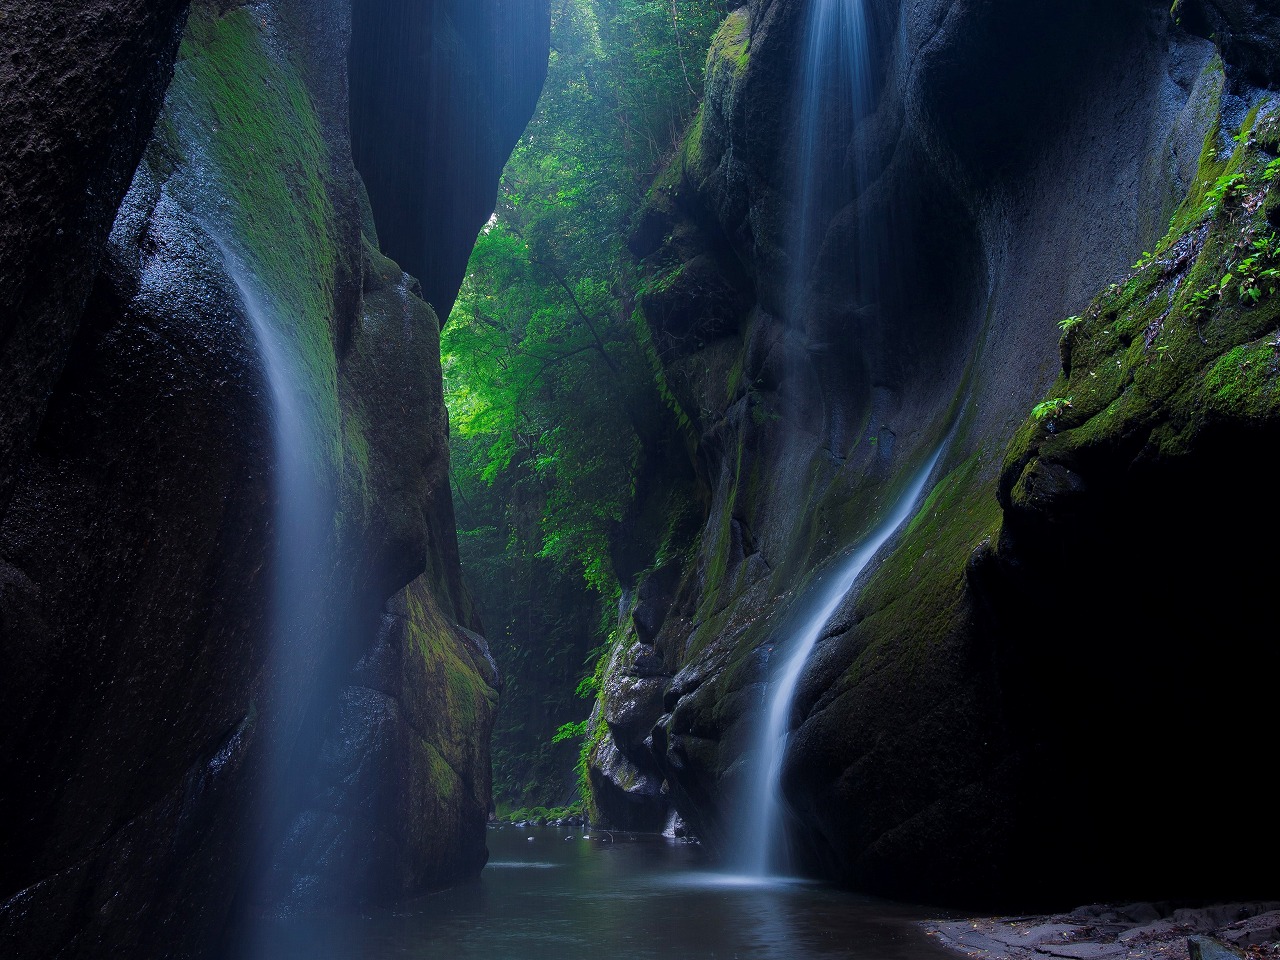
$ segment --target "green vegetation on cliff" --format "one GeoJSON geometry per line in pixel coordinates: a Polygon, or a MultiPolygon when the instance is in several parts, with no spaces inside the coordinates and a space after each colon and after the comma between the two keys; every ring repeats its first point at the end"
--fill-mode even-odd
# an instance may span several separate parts
{"type": "Polygon", "coordinates": [[[1275,174],[1280,167],[1280,110],[1272,99],[1255,105],[1238,132],[1228,140],[1216,123],[1207,136],[1195,184],[1174,218],[1168,236],[1136,263],[1133,274],[1099,294],[1077,323],[1066,326],[1062,342],[1063,369],[1049,396],[1072,400],[1024,423],[1007,452],[1005,492],[1017,506],[1035,497],[1036,464],[1045,460],[1073,467],[1098,458],[1104,450],[1131,450],[1148,460],[1181,456],[1204,432],[1257,425],[1280,414],[1280,345],[1275,337],[1280,325],[1280,181],[1275,174]]]}
{"type": "Polygon", "coordinates": [[[199,145],[198,156],[181,157],[193,178],[191,201],[202,204],[212,195],[221,199],[211,214],[219,242],[226,243],[255,281],[256,291],[281,316],[276,328],[294,340],[296,355],[302,360],[318,449],[327,451],[334,463],[340,462],[335,353],[330,325],[338,260],[338,226],[330,197],[336,193],[326,174],[334,167],[311,96],[295,64],[268,48],[254,15],[245,8],[223,13],[201,4],[192,9],[162,123],[171,133],[170,147],[199,145]]]}
{"type": "Polygon", "coordinates": [[[590,704],[574,692],[603,649],[623,589],[653,558],[631,556],[661,539],[636,528],[650,523],[645,484],[678,427],[647,330],[634,312],[636,282],[622,241],[655,173],[674,150],[697,103],[707,45],[727,6],[718,0],[673,5],[659,0],[555,0],[553,8],[553,49],[549,75],[537,113],[507,166],[494,216],[477,241],[464,284],[443,334],[444,368],[453,435],[453,471],[463,560],[504,678],[504,697],[494,742],[497,802],[523,807],[563,805],[573,799],[577,736],[553,741],[557,730],[579,731],[590,704]]]}

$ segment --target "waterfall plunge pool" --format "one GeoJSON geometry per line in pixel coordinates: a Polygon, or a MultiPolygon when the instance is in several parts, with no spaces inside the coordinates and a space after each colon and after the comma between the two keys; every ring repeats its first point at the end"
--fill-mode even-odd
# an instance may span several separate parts
{"type": "Polygon", "coordinates": [[[812,882],[742,876],[717,871],[702,847],[656,835],[598,832],[585,839],[580,828],[499,828],[488,830],[489,864],[475,881],[396,906],[347,916],[302,917],[260,923],[259,942],[277,960],[651,960],[955,960],[956,954],[928,938],[917,922],[943,918],[939,911],[878,900],[812,882]]]}

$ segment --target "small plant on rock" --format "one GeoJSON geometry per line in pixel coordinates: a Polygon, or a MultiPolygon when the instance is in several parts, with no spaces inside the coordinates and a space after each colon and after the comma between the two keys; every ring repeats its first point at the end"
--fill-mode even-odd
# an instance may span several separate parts
{"type": "Polygon", "coordinates": [[[1267,265],[1280,257],[1280,240],[1274,232],[1253,241],[1251,245],[1252,252],[1238,263],[1234,274],[1228,273],[1224,279],[1224,284],[1235,278],[1239,281],[1239,291],[1242,302],[1256,304],[1266,297],[1275,295],[1280,284],[1280,269],[1267,265]]]}
{"type": "Polygon", "coordinates": [[[1246,178],[1241,174],[1222,174],[1206,194],[1200,210],[1202,216],[1212,215],[1216,213],[1219,207],[1234,196],[1237,192],[1241,192],[1247,189],[1246,178]]]}
{"type": "Polygon", "coordinates": [[[1033,407],[1032,414],[1035,419],[1041,422],[1054,420],[1058,416],[1066,409],[1072,407],[1071,398],[1055,397],[1042,402],[1033,407]]]}

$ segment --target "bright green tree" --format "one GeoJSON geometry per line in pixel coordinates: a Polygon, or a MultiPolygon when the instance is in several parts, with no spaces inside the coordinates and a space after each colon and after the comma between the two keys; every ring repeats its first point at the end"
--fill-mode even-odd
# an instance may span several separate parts
{"type": "Polygon", "coordinates": [[[655,379],[647,328],[633,316],[634,270],[624,246],[628,221],[695,110],[709,38],[727,10],[722,0],[553,0],[553,46],[547,82],[534,118],[506,167],[494,216],[478,239],[463,287],[443,333],[444,368],[453,435],[453,467],[463,558],[507,685],[495,740],[495,785],[510,804],[548,806],[562,802],[557,771],[571,769],[573,751],[550,741],[560,725],[580,720],[586,708],[573,692],[607,635],[622,586],[613,558],[617,530],[632,506],[644,456],[675,429],[655,379]]]}

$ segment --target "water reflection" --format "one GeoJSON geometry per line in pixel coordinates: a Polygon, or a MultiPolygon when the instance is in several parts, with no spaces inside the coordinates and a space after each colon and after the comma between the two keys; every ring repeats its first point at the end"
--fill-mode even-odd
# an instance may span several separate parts
{"type": "Polygon", "coordinates": [[[861,960],[955,960],[913,925],[926,911],[861,897],[811,882],[713,872],[700,847],[652,835],[598,834],[584,840],[578,832],[551,828],[520,830],[508,828],[489,832],[491,860],[479,880],[388,910],[370,911],[358,917],[313,917],[265,923],[262,932],[277,960],[373,960],[445,958],[504,960],[812,960],[819,958],[857,958],[861,960]]]}

